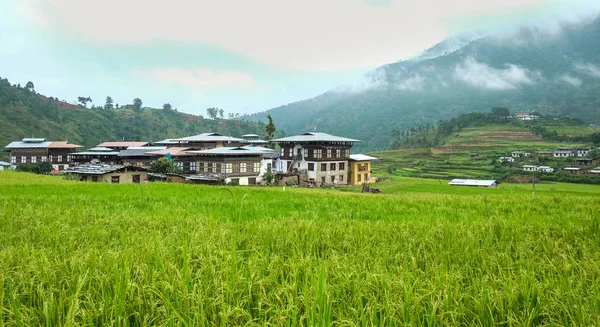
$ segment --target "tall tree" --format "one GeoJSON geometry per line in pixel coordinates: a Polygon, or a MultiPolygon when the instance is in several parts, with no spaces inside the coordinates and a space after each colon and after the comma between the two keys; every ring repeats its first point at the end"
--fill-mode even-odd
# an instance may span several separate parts
{"type": "Polygon", "coordinates": [[[109,110],[110,110],[114,108],[113,103],[113,99],[109,96],[107,96],[105,102],[104,109],[109,110]]]}
{"type": "Polygon", "coordinates": [[[170,103],[167,103],[163,104],[163,110],[172,110],[172,105],[170,103]]]}
{"type": "Polygon", "coordinates": [[[266,134],[265,139],[268,140],[272,140],[276,131],[276,127],[273,122],[273,120],[270,114],[267,114],[266,118],[267,117],[269,121],[269,122],[265,127],[266,134]]]}
{"type": "Polygon", "coordinates": [[[30,81],[28,81],[25,87],[28,91],[34,92],[35,91],[34,88],[34,83],[30,81]]]}
{"type": "Polygon", "coordinates": [[[222,120],[224,117],[224,111],[223,109],[219,109],[219,115],[222,120]]]}
{"type": "Polygon", "coordinates": [[[133,101],[133,107],[134,111],[139,112],[141,111],[142,105],[142,100],[139,98],[135,98],[133,101]]]}
{"type": "Polygon", "coordinates": [[[206,109],[208,117],[212,119],[217,119],[219,111],[219,109],[217,108],[211,107],[206,109]]]}
{"type": "Polygon", "coordinates": [[[84,97],[80,96],[78,97],[78,101],[83,107],[87,107],[87,103],[90,102],[92,102],[92,99],[88,96],[89,97],[84,97]]]}

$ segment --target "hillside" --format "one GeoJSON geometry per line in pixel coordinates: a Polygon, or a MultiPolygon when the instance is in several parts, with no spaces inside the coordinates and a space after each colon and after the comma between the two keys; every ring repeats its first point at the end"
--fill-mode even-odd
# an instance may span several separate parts
{"type": "MultiPolygon", "coordinates": [[[[315,129],[363,140],[356,148],[363,151],[389,148],[390,142],[388,136],[393,129],[405,130],[417,125],[433,124],[441,119],[448,119],[464,113],[484,111],[493,106],[502,106],[517,110],[536,111],[545,115],[565,115],[596,124],[600,122],[600,18],[574,23],[561,23],[559,31],[549,32],[537,27],[525,27],[506,34],[486,36],[473,35],[449,39],[424,52],[422,56],[382,66],[366,75],[358,82],[329,91],[314,98],[293,103],[268,110],[280,128],[292,133],[315,129]]],[[[264,112],[248,117],[253,120],[264,121],[264,112]]]]}
{"type": "MultiPolygon", "coordinates": [[[[72,143],[92,147],[104,141],[125,140],[132,140],[155,141],[171,137],[179,137],[211,131],[226,135],[239,136],[248,133],[264,134],[264,124],[255,122],[232,120],[213,120],[169,110],[142,108],[141,112],[136,112],[132,109],[115,109],[111,110],[95,109],[89,109],[68,104],[42,95],[36,94],[26,89],[13,86],[5,79],[0,79],[0,146],[4,146],[12,141],[21,139],[25,137],[44,137],[51,140],[67,140],[72,143]]],[[[0,153],[0,157],[5,157],[5,153],[0,153]]]]}

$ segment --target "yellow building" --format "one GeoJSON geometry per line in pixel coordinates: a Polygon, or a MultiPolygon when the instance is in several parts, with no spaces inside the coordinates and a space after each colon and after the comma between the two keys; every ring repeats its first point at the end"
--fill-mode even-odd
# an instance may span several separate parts
{"type": "Polygon", "coordinates": [[[349,168],[348,185],[359,185],[365,183],[374,183],[375,179],[371,175],[371,160],[376,160],[377,158],[361,154],[352,154],[349,158],[349,168]]]}

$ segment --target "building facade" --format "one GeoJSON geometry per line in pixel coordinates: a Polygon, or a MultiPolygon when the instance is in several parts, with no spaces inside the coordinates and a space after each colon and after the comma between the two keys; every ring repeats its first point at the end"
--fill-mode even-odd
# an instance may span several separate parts
{"type": "Polygon", "coordinates": [[[73,164],[71,153],[82,146],[62,141],[55,142],[53,141],[48,141],[44,138],[25,138],[19,141],[12,142],[5,147],[10,154],[10,164],[15,167],[22,165],[35,165],[44,162],[48,162],[52,164],[54,170],[61,171],[69,167],[73,164]]]}

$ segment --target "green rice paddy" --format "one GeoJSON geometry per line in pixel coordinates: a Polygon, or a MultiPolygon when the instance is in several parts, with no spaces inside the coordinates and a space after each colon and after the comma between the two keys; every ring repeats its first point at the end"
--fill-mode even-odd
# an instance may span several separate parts
{"type": "Polygon", "coordinates": [[[533,197],[530,185],[501,184],[498,189],[449,187],[446,181],[399,178],[376,184],[385,194],[360,194],[355,186],[341,190],[268,187],[228,187],[168,184],[123,185],[82,183],[13,172],[0,172],[0,326],[361,326],[600,326],[600,187],[595,185],[539,184],[533,197]]]}

